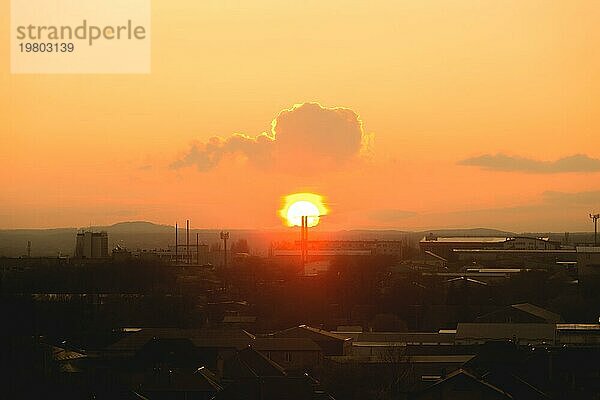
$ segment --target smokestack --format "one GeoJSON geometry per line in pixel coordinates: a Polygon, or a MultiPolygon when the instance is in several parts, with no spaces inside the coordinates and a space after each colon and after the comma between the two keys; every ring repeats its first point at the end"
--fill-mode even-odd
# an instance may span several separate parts
{"type": "Polygon", "coordinates": [[[189,242],[189,220],[186,220],[186,263],[189,263],[190,261],[189,242]]]}
{"type": "Polygon", "coordinates": [[[304,218],[305,217],[301,216],[301,239],[300,243],[301,255],[301,262],[303,263],[304,245],[304,218]]]}
{"type": "Polygon", "coordinates": [[[199,233],[197,233],[196,236],[196,253],[197,251],[196,258],[196,264],[199,265],[199,233]]]}
{"type": "Polygon", "coordinates": [[[176,222],[175,227],[175,261],[177,264],[178,254],[178,225],[176,222]]]}
{"type": "Polygon", "coordinates": [[[307,255],[308,249],[307,251],[308,243],[307,245],[308,229],[308,216],[301,216],[301,261],[304,265],[307,259],[307,255]]]}

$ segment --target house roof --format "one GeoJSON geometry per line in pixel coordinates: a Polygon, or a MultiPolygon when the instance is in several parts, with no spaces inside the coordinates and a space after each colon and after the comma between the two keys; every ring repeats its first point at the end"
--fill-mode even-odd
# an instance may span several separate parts
{"type": "Polygon", "coordinates": [[[273,337],[305,337],[317,341],[329,340],[336,341],[344,341],[350,339],[350,335],[347,334],[333,333],[323,329],[315,328],[305,325],[301,325],[299,326],[290,328],[280,331],[275,332],[269,335],[273,337]]]}
{"type": "Polygon", "coordinates": [[[279,365],[268,358],[260,352],[249,346],[244,349],[239,351],[234,357],[226,362],[226,368],[228,377],[235,378],[266,377],[279,377],[286,376],[284,369],[279,365]]]}
{"type": "Polygon", "coordinates": [[[448,375],[443,379],[424,389],[422,392],[426,392],[439,389],[443,385],[453,381],[461,380],[465,380],[474,382],[482,386],[502,398],[511,399],[514,397],[495,386],[480,379],[471,373],[463,369],[458,369],[448,375]]]}
{"type": "Polygon", "coordinates": [[[445,282],[448,283],[458,282],[463,281],[467,283],[478,284],[476,285],[484,286],[488,286],[488,283],[475,279],[464,276],[459,276],[457,277],[451,278],[446,280],[445,282]]]}
{"type": "Polygon", "coordinates": [[[522,399],[543,400],[550,399],[550,396],[524,379],[512,373],[507,374],[491,372],[485,376],[485,380],[489,383],[501,388],[505,391],[509,393],[515,398],[522,399]]]}
{"type": "Polygon", "coordinates": [[[51,353],[54,360],[61,362],[66,361],[70,361],[84,358],[88,357],[85,354],[75,351],[56,346],[50,346],[51,353]]]}
{"type": "Polygon", "coordinates": [[[196,370],[194,374],[203,377],[205,381],[217,390],[221,390],[222,388],[220,384],[219,385],[219,380],[217,376],[211,371],[207,368],[203,366],[196,370]]]}
{"type": "MultiPolygon", "coordinates": [[[[494,385],[516,398],[537,399],[547,399],[548,396],[532,384],[526,381],[523,377],[527,377],[529,369],[528,366],[533,365],[531,352],[523,349],[513,343],[503,342],[489,342],[481,346],[478,346],[478,354],[471,360],[464,365],[463,368],[478,376],[482,377],[485,381],[494,385]]],[[[545,358],[546,354],[541,356],[545,358]]]]}
{"type": "Polygon", "coordinates": [[[558,323],[562,321],[562,317],[558,314],[552,312],[543,308],[534,305],[529,303],[522,303],[518,304],[511,305],[512,308],[522,311],[540,318],[549,323],[558,323]]]}
{"type": "Polygon", "coordinates": [[[425,255],[426,254],[437,259],[441,261],[445,262],[449,261],[447,259],[436,254],[430,251],[425,251],[425,255]]]}

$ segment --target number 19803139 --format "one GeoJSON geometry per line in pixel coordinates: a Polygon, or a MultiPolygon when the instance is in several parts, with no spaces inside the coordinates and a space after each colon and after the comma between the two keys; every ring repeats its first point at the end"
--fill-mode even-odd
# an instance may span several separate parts
{"type": "Polygon", "coordinates": [[[72,53],[75,49],[74,43],[47,43],[27,42],[25,43],[19,43],[19,48],[21,52],[28,53],[72,53]]]}

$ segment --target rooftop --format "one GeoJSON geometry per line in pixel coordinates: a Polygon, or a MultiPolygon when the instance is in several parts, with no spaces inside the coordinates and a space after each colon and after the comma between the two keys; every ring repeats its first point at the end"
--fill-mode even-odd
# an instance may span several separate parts
{"type": "Polygon", "coordinates": [[[290,328],[267,335],[273,337],[306,337],[317,340],[329,339],[330,340],[339,340],[341,341],[350,340],[350,334],[342,334],[338,333],[330,332],[326,330],[312,327],[305,325],[299,325],[299,326],[290,328]]]}
{"type": "Polygon", "coordinates": [[[529,303],[522,303],[518,304],[511,305],[512,308],[522,311],[540,318],[550,323],[557,323],[561,322],[562,318],[559,314],[557,314],[545,309],[534,305],[529,303]]]}
{"type": "Polygon", "coordinates": [[[420,242],[427,242],[450,243],[503,243],[511,238],[505,237],[438,237],[430,238],[424,237],[420,242]]]}
{"type": "Polygon", "coordinates": [[[600,324],[556,324],[556,328],[558,331],[575,330],[579,331],[581,330],[585,331],[592,330],[596,330],[600,331],[600,324]]]}

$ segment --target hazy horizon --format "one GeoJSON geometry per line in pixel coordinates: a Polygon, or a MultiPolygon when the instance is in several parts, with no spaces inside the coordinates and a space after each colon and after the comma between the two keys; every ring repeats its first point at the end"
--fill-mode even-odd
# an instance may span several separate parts
{"type": "MultiPolygon", "coordinates": [[[[560,234],[565,232],[587,234],[593,234],[593,230],[570,231],[556,230],[518,230],[504,229],[486,226],[462,226],[434,227],[407,229],[390,227],[382,228],[360,228],[328,229],[322,226],[310,228],[310,232],[327,233],[362,231],[383,232],[387,231],[403,233],[423,233],[429,231],[495,231],[509,234],[532,233],[549,233],[560,234]]],[[[160,223],[147,220],[134,220],[132,221],[124,220],[104,225],[70,226],[38,227],[28,227],[8,228],[0,227],[0,231],[35,230],[56,230],[65,229],[88,230],[86,229],[94,230],[106,228],[112,228],[129,224],[147,224],[156,229],[163,228],[166,230],[174,230],[175,224],[160,223]]],[[[268,228],[241,228],[233,226],[225,227],[210,227],[196,226],[190,225],[190,231],[222,231],[220,230],[235,231],[280,232],[291,232],[300,228],[294,227],[276,226],[268,228]]],[[[185,219],[179,222],[178,230],[185,230],[185,219]]]]}

